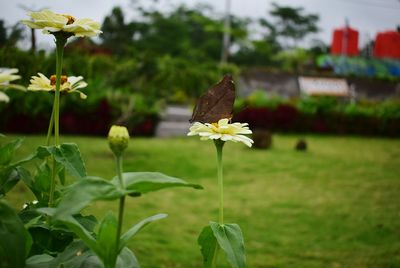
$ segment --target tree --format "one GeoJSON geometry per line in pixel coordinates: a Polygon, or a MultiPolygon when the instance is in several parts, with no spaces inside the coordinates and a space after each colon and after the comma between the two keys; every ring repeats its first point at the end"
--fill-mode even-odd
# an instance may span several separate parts
{"type": "MultiPolygon", "coordinates": [[[[158,58],[167,55],[178,57],[182,56],[189,60],[203,61],[208,60],[219,61],[221,53],[222,42],[221,38],[224,30],[223,24],[219,17],[214,14],[208,6],[200,5],[194,8],[189,8],[184,5],[180,5],[168,12],[162,12],[156,9],[152,5],[149,9],[139,5],[134,5],[138,20],[126,22],[123,14],[121,8],[114,8],[110,15],[106,17],[103,23],[102,28],[103,33],[102,37],[104,45],[110,48],[118,55],[136,55],[143,58],[145,57],[158,58]]],[[[232,45],[239,45],[240,41],[247,37],[247,20],[231,16],[231,27],[232,45]]]]}
{"type": "Polygon", "coordinates": [[[309,14],[305,13],[303,8],[299,7],[295,8],[287,6],[280,6],[276,3],[272,3],[272,9],[269,13],[273,18],[273,23],[269,22],[265,19],[261,21],[261,25],[268,28],[273,35],[281,39],[283,43],[283,47],[288,48],[293,48],[297,46],[298,42],[304,38],[308,35],[312,33],[316,33],[320,30],[318,29],[317,24],[319,20],[319,16],[316,14],[309,14]]]}
{"type": "Polygon", "coordinates": [[[103,34],[99,36],[102,38],[104,46],[109,48],[117,55],[123,55],[127,51],[129,47],[132,43],[135,32],[135,24],[131,23],[125,23],[125,19],[123,11],[120,7],[114,7],[112,10],[110,15],[106,16],[103,22],[101,30],[103,31],[103,34]]]}
{"type": "Polygon", "coordinates": [[[7,30],[4,24],[4,20],[0,20],[0,46],[4,46],[6,44],[7,40],[7,30]]]}
{"type": "Polygon", "coordinates": [[[3,20],[0,20],[0,46],[15,46],[19,40],[20,41],[24,37],[23,33],[24,29],[23,26],[22,26],[18,23],[12,26],[8,32],[8,30],[3,20]]]}

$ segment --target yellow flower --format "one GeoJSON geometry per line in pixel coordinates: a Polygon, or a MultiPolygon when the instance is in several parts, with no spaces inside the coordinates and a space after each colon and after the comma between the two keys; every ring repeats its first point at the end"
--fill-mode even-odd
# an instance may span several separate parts
{"type": "Polygon", "coordinates": [[[191,136],[199,135],[201,138],[201,140],[209,140],[207,139],[215,140],[219,139],[223,141],[228,141],[230,140],[234,142],[241,142],[250,147],[252,146],[253,140],[242,134],[251,134],[252,132],[248,127],[248,123],[234,123],[230,124],[228,119],[222,119],[215,123],[205,123],[195,122],[190,128],[190,132],[186,135],[191,136]]]}
{"type": "MultiPolygon", "coordinates": [[[[26,89],[22,86],[13,84],[10,84],[10,82],[21,78],[21,76],[15,74],[18,73],[18,69],[14,68],[0,68],[0,90],[13,89],[25,90],[26,89]]],[[[0,102],[9,102],[9,98],[5,93],[0,91],[0,102]]]]}
{"type": "MultiPolygon", "coordinates": [[[[83,81],[83,77],[81,76],[76,77],[72,76],[68,77],[63,75],[61,78],[61,83],[60,92],[73,93],[79,93],[81,99],[85,99],[88,97],[79,90],[77,90],[87,86],[87,83],[83,81]]],[[[30,81],[30,85],[28,86],[28,90],[35,91],[55,91],[56,83],[56,79],[55,75],[51,75],[50,79],[45,76],[41,73],[38,73],[38,76],[32,76],[30,81]]]]}
{"type": "Polygon", "coordinates": [[[113,125],[110,129],[108,135],[109,146],[116,156],[120,156],[125,149],[127,148],[129,140],[129,133],[126,127],[122,126],[113,125]]]}
{"type": "Polygon", "coordinates": [[[103,32],[100,29],[100,24],[90,19],[85,18],[83,19],[76,19],[69,15],[58,14],[48,10],[44,10],[37,12],[30,12],[29,15],[33,20],[22,20],[21,22],[30,27],[34,29],[42,29],[44,34],[50,34],[58,32],[65,32],[78,37],[82,37],[86,36],[93,37],[103,32]]]}

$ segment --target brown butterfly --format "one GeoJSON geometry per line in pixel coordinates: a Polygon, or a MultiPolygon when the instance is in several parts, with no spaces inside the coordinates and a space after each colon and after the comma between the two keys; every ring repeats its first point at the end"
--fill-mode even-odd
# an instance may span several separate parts
{"type": "Polygon", "coordinates": [[[235,87],[234,82],[231,75],[225,75],[221,81],[215,85],[211,87],[208,91],[201,96],[197,102],[190,120],[189,119],[190,123],[196,122],[207,123],[215,123],[224,118],[232,118],[234,99],[235,101],[235,87]]]}

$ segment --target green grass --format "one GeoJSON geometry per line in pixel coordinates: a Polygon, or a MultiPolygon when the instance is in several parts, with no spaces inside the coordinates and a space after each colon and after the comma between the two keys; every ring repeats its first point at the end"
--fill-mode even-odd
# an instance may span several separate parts
{"type": "MultiPolygon", "coordinates": [[[[308,136],[309,151],[305,153],[293,151],[297,136],[275,135],[273,148],[267,151],[248,149],[241,144],[227,143],[224,150],[225,197],[225,221],[239,223],[244,233],[248,267],[400,267],[400,140],[371,138],[308,136]]],[[[211,220],[217,220],[218,213],[215,150],[212,142],[202,142],[195,138],[161,139],[142,139],[133,137],[125,157],[124,171],[158,171],[174,176],[183,178],[192,183],[200,183],[206,188],[202,191],[182,188],[170,189],[145,195],[139,198],[127,200],[124,229],[145,217],[161,212],[168,213],[168,218],[150,225],[131,241],[130,245],[144,268],[173,267],[201,267],[202,260],[196,239],[201,229],[211,220]]],[[[105,138],[64,137],[63,141],[73,141],[79,145],[89,174],[109,178],[114,176],[113,158],[105,138]]],[[[33,198],[20,183],[7,198],[16,207],[21,207],[24,201],[33,198]]],[[[110,210],[117,214],[116,203],[97,202],[85,211],[100,217],[110,210]]],[[[28,154],[44,141],[44,137],[28,136],[19,152],[18,158],[28,154]]],[[[230,267],[224,263],[219,267],[230,267]]]]}

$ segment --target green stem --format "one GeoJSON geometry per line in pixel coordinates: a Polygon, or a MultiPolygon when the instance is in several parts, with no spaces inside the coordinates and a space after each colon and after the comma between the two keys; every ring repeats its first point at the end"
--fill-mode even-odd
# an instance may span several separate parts
{"type": "Polygon", "coordinates": [[[54,105],[53,107],[49,123],[48,131],[47,133],[46,146],[49,146],[50,144],[52,134],[53,130],[54,122],[54,105]]]}
{"type": "Polygon", "coordinates": [[[224,142],[216,139],[215,144],[217,152],[217,165],[218,177],[219,197],[219,224],[223,225],[224,219],[224,202],[223,181],[223,166],[222,162],[223,148],[224,142]]]}
{"type": "MultiPolygon", "coordinates": [[[[56,87],[55,91],[53,107],[54,135],[54,145],[57,146],[59,145],[59,117],[60,95],[61,78],[62,70],[62,64],[64,47],[67,41],[67,37],[61,35],[57,35],[56,38],[56,87]]],[[[49,207],[54,207],[54,196],[56,175],[56,162],[53,156],[53,166],[52,177],[50,186],[49,201],[49,207]]]]}
{"type": "MultiPolygon", "coordinates": [[[[224,203],[223,182],[223,166],[222,162],[223,150],[223,146],[225,142],[220,140],[214,140],[215,146],[216,146],[217,156],[217,171],[218,177],[219,199],[219,224],[222,225],[224,221],[224,203]]],[[[217,263],[219,251],[219,245],[217,244],[215,248],[212,263],[212,268],[213,268],[217,267],[217,263]]]]}
{"type": "Polygon", "coordinates": [[[59,145],[59,116],[60,96],[61,79],[62,71],[62,66],[64,47],[67,41],[67,38],[59,37],[60,38],[56,38],[56,87],[54,101],[54,126],[55,146],[59,145]]]}
{"type": "MultiPolygon", "coordinates": [[[[124,208],[125,204],[125,195],[120,198],[119,207],[118,226],[117,230],[116,245],[116,254],[118,255],[119,250],[119,246],[121,233],[123,221],[124,208]]],[[[122,156],[116,156],[117,172],[118,177],[121,189],[124,189],[124,184],[122,174],[123,170],[122,165],[122,156]]]]}

